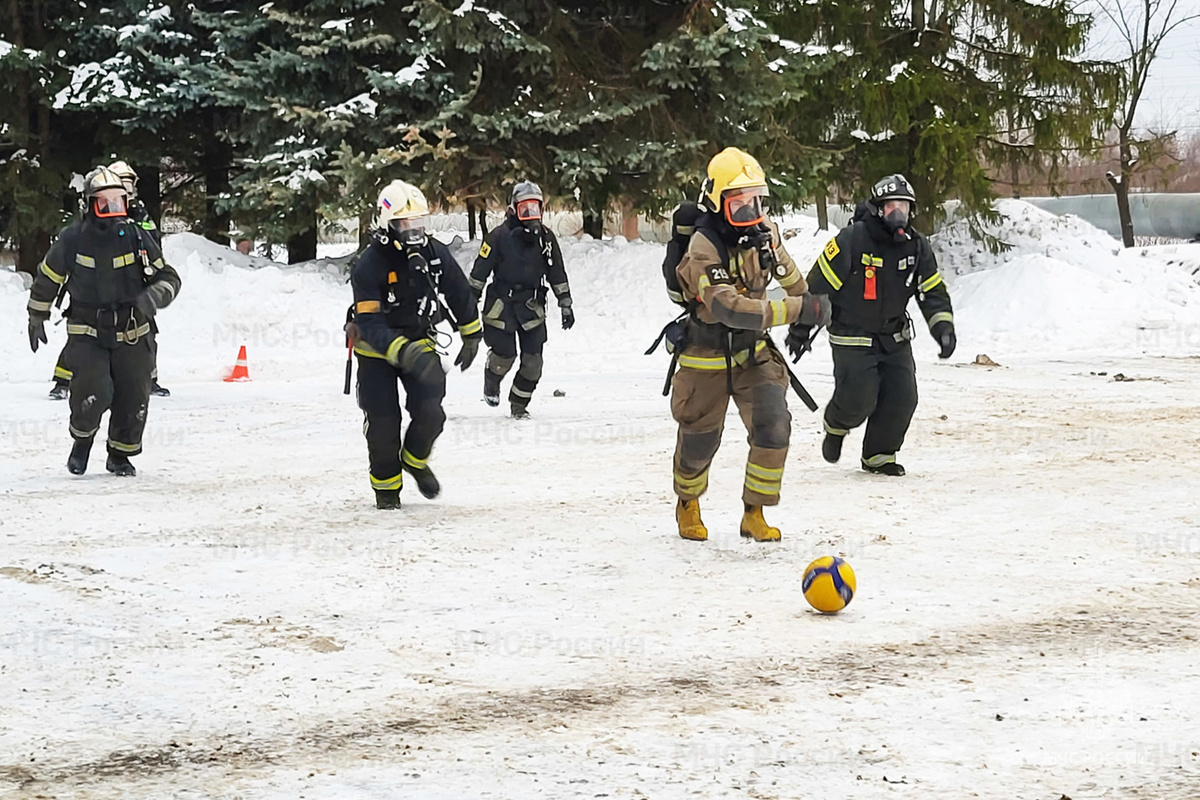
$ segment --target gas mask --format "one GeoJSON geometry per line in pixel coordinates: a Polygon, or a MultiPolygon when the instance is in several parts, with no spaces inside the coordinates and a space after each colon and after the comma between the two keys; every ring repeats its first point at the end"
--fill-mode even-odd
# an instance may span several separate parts
{"type": "Polygon", "coordinates": [[[424,246],[427,240],[425,228],[427,216],[420,216],[406,219],[391,219],[388,224],[388,234],[399,249],[418,249],[424,246]]]}
{"type": "Polygon", "coordinates": [[[539,234],[541,230],[541,222],[542,216],[541,201],[534,198],[528,198],[516,202],[514,208],[514,214],[525,230],[532,234],[539,234]]]}
{"type": "Polygon", "coordinates": [[[886,227],[894,233],[901,233],[908,227],[911,208],[911,204],[906,200],[884,200],[879,214],[886,227]]]}
{"type": "Polygon", "coordinates": [[[768,194],[766,187],[748,187],[748,188],[728,190],[722,194],[722,202],[724,214],[726,221],[737,230],[744,230],[757,226],[763,222],[765,216],[764,199],[768,194]]]}
{"type": "Polygon", "coordinates": [[[126,193],[120,189],[102,189],[90,198],[89,211],[98,219],[123,218],[127,216],[126,193]]]}

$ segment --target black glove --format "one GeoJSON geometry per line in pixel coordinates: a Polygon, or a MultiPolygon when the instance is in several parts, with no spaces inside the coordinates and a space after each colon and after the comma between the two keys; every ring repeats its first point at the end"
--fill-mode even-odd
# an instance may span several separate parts
{"type": "Polygon", "coordinates": [[[956,348],[956,336],[954,327],[952,323],[947,321],[942,321],[933,326],[931,333],[940,346],[939,358],[944,359],[948,359],[954,352],[956,348]]]}
{"type": "Polygon", "coordinates": [[[454,362],[454,366],[460,366],[461,370],[465,372],[471,365],[476,356],[479,349],[481,337],[477,335],[478,336],[463,338],[461,348],[454,362]]]}
{"type": "Polygon", "coordinates": [[[154,317],[157,311],[157,306],[154,298],[148,289],[140,293],[135,300],[135,306],[142,314],[147,319],[154,317]]]}
{"type": "Polygon", "coordinates": [[[789,328],[785,343],[788,350],[791,353],[793,362],[797,362],[800,358],[809,348],[809,340],[812,334],[812,326],[798,323],[793,323],[789,328]]]}
{"type": "Polygon", "coordinates": [[[31,350],[36,353],[40,343],[44,344],[48,342],[44,328],[45,320],[31,315],[28,321],[28,333],[31,350]]]}
{"type": "Polygon", "coordinates": [[[798,319],[798,323],[806,326],[825,327],[830,324],[832,312],[832,306],[827,295],[816,295],[806,292],[802,297],[802,306],[800,315],[798,319]]]}
{"type": "Polygon", "coordinates": [[[561,307],[562,323],[562,327],[564,330],[568,330],[574,325],[575,319],[571,305],[561,307]]]}
{"type": "Polygon", "coordinates": [[[165,284],[157,283],[149,286],[141,292],[135,300],[135,307],[148,319],[153,318],[158,309],[168,304],[171,297],[171,289],[165,284]]]}

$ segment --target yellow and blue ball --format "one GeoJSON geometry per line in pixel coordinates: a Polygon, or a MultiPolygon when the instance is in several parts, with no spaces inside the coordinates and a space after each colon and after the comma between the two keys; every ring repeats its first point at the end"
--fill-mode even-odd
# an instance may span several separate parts
{"type": "Polygon", "coordinates": [[[830,614],[838,612],[850,603],[856,590],[856,579],[854,571],[846,561],[836,556],[823,556],[810,563],[803,574],[802,590],[805,598],[817,611],[830,614]]]}

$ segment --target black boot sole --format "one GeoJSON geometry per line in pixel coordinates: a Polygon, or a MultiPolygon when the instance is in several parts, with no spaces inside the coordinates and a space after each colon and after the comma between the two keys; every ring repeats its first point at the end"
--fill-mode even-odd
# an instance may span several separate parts
{"type": "Polygon", "coordinates": [[[863,464],[862,469],[868,473],[882,475],[892,477],[901,477],[906,475],[906,471],[902,465],[891,463],[877,467],[873,467],[863,464]]]}

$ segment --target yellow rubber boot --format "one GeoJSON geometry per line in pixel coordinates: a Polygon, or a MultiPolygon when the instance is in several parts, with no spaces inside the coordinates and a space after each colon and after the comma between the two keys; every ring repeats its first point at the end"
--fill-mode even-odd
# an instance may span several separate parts
{"type": "Polygon", "coordinates": [[[678,524],[680,538],[697,541],[705,541],[708,535],[708,531],[701,518],[698,500],[679,500],[676,509],[676,517],[678,524]]]}
{"type": "Polygon", "coordinates": [[[779,529],[768,525],[763,516],[762,507],[746,505],[740,528],[741,536],[751,538],[758,542],[764,542],[779,541],[782,537],[779,529]]]}

